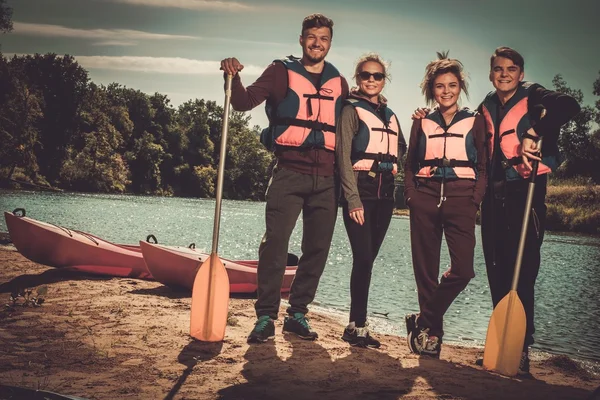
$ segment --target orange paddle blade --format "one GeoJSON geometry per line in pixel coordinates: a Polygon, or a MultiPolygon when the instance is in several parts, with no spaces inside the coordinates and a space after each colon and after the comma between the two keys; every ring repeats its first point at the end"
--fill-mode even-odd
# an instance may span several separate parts
{"type": "Polygon", "coordinates": [[[194,282],[192,295],[190,335],[196,339],[208,342],[218,342],[224,339],[227,320],[229,296],[229,280],[227,272],[222,262],[216,253],[212,253],[201,265],[196,275],[194,282]]]}
{"type": "Polygon", "coordinates": [[[515,376],[518,370],[520,359],[523,349],[526,331],[526,316],[524,308],[518,296],[517,291],[511,290],[498,304],[493,311],[488,328],[484,352],[483,365],[485,369],[495,371],[507,376],[515,376]]]}

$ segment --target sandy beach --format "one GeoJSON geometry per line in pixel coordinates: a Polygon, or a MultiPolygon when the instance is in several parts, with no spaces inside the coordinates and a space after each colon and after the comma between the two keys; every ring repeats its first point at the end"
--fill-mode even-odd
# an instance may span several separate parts
{"type": "Polygon", "coordinates": [[[281,333],[282,317],[276,324],[277,339],[266,344],[249,346],[244,339],[254,323],[253,299],[231,298],[229,324],[224,342],[215,344],[194,341],[188,336],[190,293],[176,292],[156,282],[130,279],[91,276],[39,265],[24,258],[11,245],[0,245],[0,343],[0,385],[27,387],[90,399],[431,399],[600,399],[600,378],[580,368],[577,363],[564,356],[533,359],[531,379],[508,378],[485,371],[473,363],[482,350],[445,345],[440,360],[421,358],[408,353],[404,337],[381,335],[382,347],[378,350],[354,348],[340,340],[344,322],[332,316],[310,313],[311,323],[320,336],[316,342],[307,342],[281,333]],[[10,306],[10,293],[18,288],[37,288],[46,286],[45,302],[39,307],[10,306]]]}

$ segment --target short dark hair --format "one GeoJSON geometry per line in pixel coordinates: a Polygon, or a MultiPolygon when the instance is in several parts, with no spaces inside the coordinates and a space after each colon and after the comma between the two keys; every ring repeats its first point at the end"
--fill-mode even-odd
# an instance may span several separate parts
{"type": "Polygon", "coordinates": [[[500,57],[506,58],[511,60],[516,65],[520,67],[523,72],[524,68],[524,59],[520,53],[513,49],[509,47],[502,46],[496,49],[491,57],[490,62],[490,68],[493,68],[493,65],[495,58],[500,57]]]}
{"type": "Polygon", "coordinates": [[[305,30],[313,28],[320,28],[325,27],[329,28],[331,35],[331,39],[333,36],[333,25],[334,25],[333,21],[329,18],[319,13],[311,14],[304,18],[302,25],[302,30],[301,34],[304,34],[305,30]]]}

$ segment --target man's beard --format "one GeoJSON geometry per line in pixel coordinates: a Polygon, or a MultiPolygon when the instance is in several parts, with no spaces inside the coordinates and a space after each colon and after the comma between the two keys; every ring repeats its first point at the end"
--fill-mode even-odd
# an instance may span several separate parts
{"type": "Polygon", "coordinates": [[[313,63],[318,63],[324,60],[327,54],[323,50],[320,57],[312,57],[308,51],[304,53],[304,57],[309,61],[313,63]]]}

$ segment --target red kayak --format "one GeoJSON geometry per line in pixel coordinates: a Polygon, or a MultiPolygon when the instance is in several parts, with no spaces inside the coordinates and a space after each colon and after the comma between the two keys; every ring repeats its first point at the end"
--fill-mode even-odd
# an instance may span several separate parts
{"type": "Polygon", "coordinates": [[[90,234],[43,222],[23,216],[18,216],[8,212],[4,212],[6,222],[11,240],[19,252],[28,259],[38,263],[58,268],[66,267],[93,274],[148,279],[154,279],[147,269],[139,246],[122,245],[109,242],[90,234]]]}
{"type": "MultiPolygon", "coordinates": [[[[141,246],[111,243],[91,234],[43,222],[24,216],[25,211],[17,208],[14,213],[4,212],[6,222],[11,240],[19,252],[28,259],[41,264],[59,268],[68,268],[92,274],[107,276],[154,279],[166,285],[182,287],[191,290],[198,267],[210,255],[185,247],[171,247],[140,241],[141,246]],[[23,216],[14,215],[20,210],[23,216]]],[[[222,259],[228,273],[231,293],[251,293],[257,290],[257,260],[234,261],[222,259]]],[[[297,267],[298,258],[290,253],[281,291],[289,292],[297,267]]],[[[148,240],[155,237],[149,235],[148,240]]]]}
{"type": "MultiPolygon", "coordinates": [[[[166,246],[140,241],[141,250],[148,269],[156,280],[166,285],[192,290],[197,271],[201,264],[208,258],[209,254],[199,252],[191,248],[166,246]]],[[[257,289],[257,269],[258,261],[249,260],[234,261],[222,258],[221,259],[228,273],[231,293],[254,293],[257,289]]],[[[288,262],[296,265],[287,265],[281,290],[288,293],[297,270],[297,257],[290,255],[288,262]]]]}

